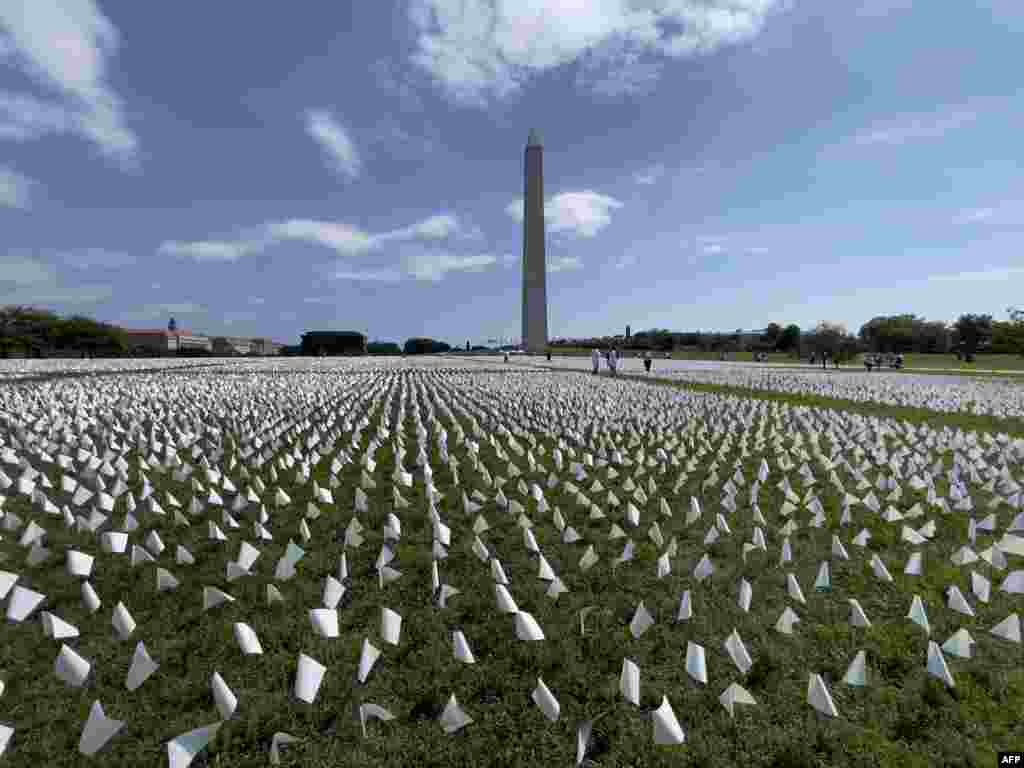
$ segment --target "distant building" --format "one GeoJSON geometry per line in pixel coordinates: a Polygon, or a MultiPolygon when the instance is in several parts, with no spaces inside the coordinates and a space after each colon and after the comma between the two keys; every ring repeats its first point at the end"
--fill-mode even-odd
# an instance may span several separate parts
{"type": "Polygon", "coordinates": [[[212,351],[211,340],[207,337],[188,330],[179,329],[174,331],[159,329],[155,330],[147,329],[125,329],[129,350],[135,354],[149,354],[162,355],[193,350],[212,351]]]}
{"type": "Polygon", "coordinates": [[[251,340],[251,353],[256,355],[267,356],[277,356],[285,345],[279,342],[275,342],[265,338],[255,338],[251,340]]]}
{"type": "Polygon", "coordinates": [[[631,329],[630,325],[626,325],[626,329],[625,337],[628,341],[631,337],[631,329]]]}
{"type": "Polygon", "coordinates": [[[363,355],[367,354],[367,337],[362,333],[350,331],[311,331],[303,334],[301,341],[301,355],[309,356],[363,355]]]}

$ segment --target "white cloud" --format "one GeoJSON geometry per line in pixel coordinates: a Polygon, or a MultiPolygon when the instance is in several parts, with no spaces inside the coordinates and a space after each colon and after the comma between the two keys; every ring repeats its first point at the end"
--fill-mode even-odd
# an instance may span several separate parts
{"type": "MultiPolygon", "coordinates": [[[[39,306],[50,306],[64,304],[92,304],[108,300],[114,295],[113,286],[102,284],[83,284],[63,288],[55,286],[27,291],[21,290],[5,295],[0,292],[0,305],[7,304],[25,304],[39,306]]],[[[0,289],[4,282],[0,279],[0,289]]]]}
{"type": "Polygon", "coordinates": [[[22,287],[34,286],[51,283],[56,280],[56,270],[52,265],[35,258],[14,254],[10,254],[0,258],[0,284],[7,283],[22,287]]]}
{"type": "Polygon", "coordinates": [[[77,284],[65,286],[60,283],[58,270],[51,264],[40,259],[18,254],[8,254],[0,257],[0,304],[24,304],[41,305],[91,303],[106,300],[113,295],[113,287],[103,284],[77,284]]]}
{"type": "Polygon", "coordinates": [[[979,271],[939,274],[928,276],[928,281],[941,282],[993,282],[1002,284],[1016,276],[1024,274],[1024,268],[1012,267],[997,267],[993,268],[987,268],[979,271]]]}
{"type": "Polygon", "coordinates": [[[971,223],[983,221],[990,219],[995,214],[995,210],[992,208],[981,208],[964,212],[961,216],[960,219],[965,222],[971,223]]]}
{"type": "Polygon", "coordinates": [[[132,265],[136,263],[135,257],[129,254],[96,248],[90,248],[81,250],[63,252],[58,256],[65,265],[80,269],[117,269],[132,265]]]}
{"type": "Polygon", "coordinates": [[[650,185],[654,184],[665,174],[665,167],[661,164],[657,164],[643,171],[637,172],[633,177],[636,184],[650,185]]]}
{"type": "Polygon", "coordinates": [[[33,187],[35,187],[36,182],[20,174],[8,167],[0,166],[0,206],[26,210],[30,207],[33,187]]]}
{"type": "Polygon", "coordinates": [[[22,94],[0,91],[0,138],[20,141],[38,138],[50,133],[63,133],[73,129],[75,118],[69,111],[59,104],[44,101],[22,94]]]}
{"type": "Polygon", "coordinates": [[[498,260],[495,256],[488,254],[466,255],[456,255],[445,252],[423,251],[406,256],[402,261],[405,272],[416,279],[436,282],[441,280],[446,273],[456,271],[478,271],[492,265],[496,264],[498,260]]]}
{"type": "Polygon", "coordinates": [[[915,141],[941,138],[950,132],[965,126],[977,120],[978,116],[976,112],[964,109],[945,112],[905,115],[877,124],[868,130],[855,136],[853,140],[856,144],[868,146],[873,145],[898,145],[915,141]]]}
{"type": "Polygon", "coordinates": [[[344,224],[311,220],[291,220],[267,225],[267,236],[275,240],[296,239],[326,246],[344,255],[359,255],[381,248],[385,243],[418,240],[442,240],[457,234],[472,238],[479,230],[475,229],[465,232],[456,216],[449,214],[437,214],[407,227],[376,234],[372,234],[344,224]]]}
{"type": "Polygon", "coordinates": [[[377,235],[373,238],[376,243],[398,240],[423,239],[439,240],[461,232],[460,226],[456,217],[448,214],[441,214],[432,216],[409,227],[399,229],[377,235]]]}
{"type": "Polygon", "coordinates": [[[334,119],[330,113],[324,110],[308,110],[306,114],[306,126],[309,133],[321,146],[328,154],[337,170],[350,179],[354,179],[359,176],[361,169],[361,160],[355,146],[344,127],[334,119]]]}
{"type": "MultiPolygon", "coordinates": [[[[718,256],[726,253],[733,254],[744,254],[754,256],[770,254],[770,249],[766,247],[757,245],[743,245],[742,241],[749,236],[741,234],[729,234],[727,235],[716,235],[698,236],[694,242],[694,249],[695,257],[704,256],[718,256]]],[[[691,263],[695,263],[696,259],[691,259],[691,263]]]]}
{"type": "MultiPolygon", "coordinates": [[[[389,243],[403,244],[418,241],[438,241],[454,237],[469,240],[480,240],[483,235],[477,226],[465,229],[455,215],[445,213],[431,216],[409,226],[377,234],[369,233],[342,223],[302,219],[294,219],[268,223],[235,240],[196,241],[192,242],[166,241],[158,247],[160,254],[190,258],[198,262],[234,262],[251,253],[259,252],[273,244],[289,240],[306,242],[327,247],[344,256],[360,256],[379,250],[389,243]]],[[[392,281],[401,279],[402,273],[391,269],[355,271],[344,268],[333,274],[334,278],[367,281],[392,281]]],[[[427,258],[417,255],[412,262],[412,274],[432,275],[467,267],[463,261],[451,262],[441,259],[436,267],[428,260],[423,265],[415,259],[427,258]]]]}
{"type": "Polygon", "coordinates": [[[962,210],[954,218],[954,223],[971,224],[986,222],[1001,222],[1015,224],[1020,221],[1021,217],[1024,213],[1024,200],[1018,199],[1009,199],[1000,201],[987,206],[962,210]]]}
{"type": "Polygon", "coordinates": [[[166,241],[159,246],[158,253],[162,255],[166,255],[190,258],[197,262],[234,262],[246,255],[262,250],[267,244],[263,241],[237,240],[239,241],[198,241],[192,242],[166,241]]]}
{"type": "Polygon", "coordinates": [[[329,275],[334,279],[364,282],[396,282],[402,279],[402,275],[400,271],[388,269],[355,271],[348,269],[338,269],[329,275]]]}
{"type": "Polygon", "coordinates": [[[30,2],[0,2],[0,25],[8,30],[7,44],[14,49],[14,56],[26,73],[42,85],[59,90],[64,98],[64,103],[45,103],[26,96],[15,95],[13,104],[8,94],[5,112],[10,113],[6,122],[0,124],[0,135],[18,138],[28,138],[48,132],[73,131],[94,142],[105,152],[130,163],[134,158],[138,147],[137,138],[125,123],[121,100],[106,82],[107,62],[116,53],[119,42],[119,32],[92,0],[34,0],[30,2]]]}
{"type": "MultiPolygon", "coordinates": [[[[592,237],[611,223],[610,210],[623,207],[623,203],[611,197],[590,191],[560,193],[548,199],[544,206],[545,226],[548,232],[569,232],[579,236],[592,237]]],[[[524,199],[520,198],[507,205],[505,209],[506,213],[518,221],[523,222],[524,199]]]]}
{"type": "Polygon", "coordinates": [[[553,273],[582,268],[583,264],[577,256],[548,258],[547,265],[547,271],[553,273]]]}
{"type": "Polygon", "coordinates": [[[627,96],[640,96],[649,94],[656,85],[664,65],[659,61],[632,59],[627,57],[626,61],[610,68],[605,73],[592,78],[585,74],[586,70],[581,70],[577,77],[577,87],[590,87],[595,94],[611,99],[627,96]]]}
{"type": "Polygon", "coordinates": [[[300,240],[325,246],[347,255],[357,255],[374,249],[378,245],[372,236],[358,229],[339,223],[300,219],[294,219],[268,225],[267,230],[269,236],[276,240],[300,240]]]}
{"type": "Polygon", "coordinates": [[[645,91],[658,73],[658,60],[690,56],[754,38],[779,0],[540,0],[412,0],[407,16],[418,34],[418,47],[411,62],[441,84],[455,102],[483,107],[490,97],[504,98],[517,91],[538,73],[577,61],[608,71],[606,75],[592,80],[594,89],[607,94],[645,91]]]}

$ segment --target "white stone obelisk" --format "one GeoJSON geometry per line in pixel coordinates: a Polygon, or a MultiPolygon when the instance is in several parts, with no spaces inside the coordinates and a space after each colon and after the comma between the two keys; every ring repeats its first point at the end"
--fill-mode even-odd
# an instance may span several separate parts
{"type": "Polygon", "coordinates": [[[542,354],[546,351],[548,339],[546,295],[546,264],[543,179],[543,151],[537,131],[531,129],[525,151],[524,174],[523,265],[522,346],[525,351],[535,354],[542,354]]]}

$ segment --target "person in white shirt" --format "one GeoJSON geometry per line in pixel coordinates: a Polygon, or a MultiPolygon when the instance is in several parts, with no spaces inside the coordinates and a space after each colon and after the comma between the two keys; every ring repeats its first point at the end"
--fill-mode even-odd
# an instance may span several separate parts
{"type": "Polygon", "coordinates": [[[595,347],[592,351],[591,359],[592,359],[593,374],[598,376],[600,365],[600,354],[599,350],[595,347]]]}

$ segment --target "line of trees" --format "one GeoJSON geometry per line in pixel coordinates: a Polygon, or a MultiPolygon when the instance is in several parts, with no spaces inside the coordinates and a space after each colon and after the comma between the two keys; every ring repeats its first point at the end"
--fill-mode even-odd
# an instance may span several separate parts
{"type": "Polygon", "coordinates": [[[0,357],[8,357],[12,354],[36,357],[71,355],[86,357],[125,355],[128,351],[128,341],[123,329],[80,315],[61,316],[49,310],[26,306],[15,305],[0,307],[0,357]]]}
{"type": "Polygon", "coordinates": [[[784,327],[773,321],[757,336],[738,330],[732,333],[676,332],[658,328],[640,331],[627,338],[621,336],[552,341],[552,347],[567,346],[589,348],[615,346],[623,350],[664,351],[695,349],[705,352],[783,352],[803,356],[826,352],[846,360],[860,353],[956,353],[970,361],[977,353],[1012,354],[1024,355],[1024,309],[1012,307],[1007,310],[1008,320],[1000,321],[987,314],[961,314],[954,323],[930,321],[912,314],[903,314],[874,317],[862,326],[856,334],[851,334],[843,323],[822,321],[807,332],[792,324],[784,327]]]}
{"type": "Polygon", "coordinates": [[[914,352],[952,352],[970,358],[979,352],[999,354],[1024,354],[1024,310],[1011,306],[1007,311],[1008,320],[996,320],[989,314],[961,314],[953,324],[947,324],[940,321],[927,321],[912,314],[907,314],[873,318],[862,326],[858,336],[867,351],[901,353],[914,352]]]}

